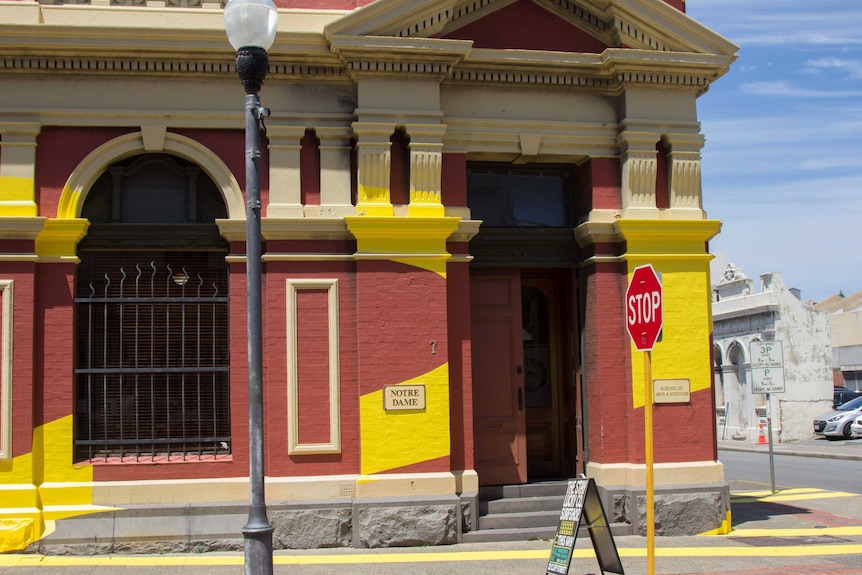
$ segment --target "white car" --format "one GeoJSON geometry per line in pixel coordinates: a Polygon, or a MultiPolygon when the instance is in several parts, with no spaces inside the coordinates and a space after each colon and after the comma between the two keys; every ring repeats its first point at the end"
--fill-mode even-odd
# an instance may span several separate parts
{"type": "Polygon", "coordinates": [[[855,419],[851,425],[851,437],[862,437],[862,416],[855,419]]]}
{"type": "Polygon", "coordinates": [[[847,402],[837,407],[833,411],[814,419],[813,424],[815,434],[824,436],[828,439],[835,439],[839,438],[850,439],[852,435],[851,427],[855,420],[862,416],[862,396],[847,402]]]}

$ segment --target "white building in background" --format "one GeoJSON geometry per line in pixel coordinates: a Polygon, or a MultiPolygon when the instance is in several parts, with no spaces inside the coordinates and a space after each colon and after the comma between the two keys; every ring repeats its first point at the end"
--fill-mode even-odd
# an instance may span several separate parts
{"type": "Polygon", "coordinates": [[[783,442],[812,438],[812,419],[831,409],[833,381],[829,315],[812,304],[801,301],[799,290],[786,287],[779,273],[762,274],[758,293],[753,290],[753,281],[732,264],[728,264],[713,290],[714,375],[719,439],[758,442],[767,427],[767,414],[771,415],[774,441],[783,442]],[[785,392],[771,394],[769,407],[766,394],[752,394],[749,350],[751,341],[781,341],[783,349],[785,392]]]}
{"type": "Polygon", "coordinates": [[[837,386],[844,386],[852,390],[862,391],[862,290],[846,297],[842,294],[834,295],[816,304],[815,308],[828,314],[830,319],[832,350],[832,365],[833,383],[837,386]]]}

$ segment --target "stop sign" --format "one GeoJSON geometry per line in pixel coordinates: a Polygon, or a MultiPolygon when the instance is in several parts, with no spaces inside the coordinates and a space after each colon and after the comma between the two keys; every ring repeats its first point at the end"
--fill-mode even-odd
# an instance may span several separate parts
{"type": "Polygon", "coordinates": [[[651,264],[636,267],[633,272],[631,281],[625,293],[626,317],[626,328],[636,348],[640,351],[648,351],[653,348],[661,332],[663,324],[662,293],[662,286],[657,274],[651,264]]]}

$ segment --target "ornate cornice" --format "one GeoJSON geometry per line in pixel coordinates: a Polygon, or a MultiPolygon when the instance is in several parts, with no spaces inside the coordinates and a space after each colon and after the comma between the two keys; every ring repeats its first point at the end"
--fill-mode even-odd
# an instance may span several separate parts
{"type": "Polygon", "coordinates": [[[331,50],[340,57],[348,73],[354,76],[358,75],[407,76],[417,76],[441,80],[451,74],[455,66],[463,60],[470,52],[472,43],[467,41],[451,40],[434,40],[387,37],[338,36],[331,39],[331,50]]]}
{"type": "MultiPolygon", "coordinates": [[[[468,84],[555,86],[618,94],[629,84],[692,89],[699,94],[707,90],[711,82],[725,73],[735,58],[734,46],[704,29],[668,5],[644,0],[543,0],[542,6],[609,44],[628,48],[608,48],[600,54],[571,54],[525,50],[473,49],[472,42],[426,37],[509,4],[509,0],[381,0],[342,16],[310,13],[299,15],[301,26],[280,32],[270,54],[269,80],[288,79],[347,82],[360,76],[413,77],[468,84]]],[[[0,75],[86,75],[90,77],[200,77],[227,78],[235,75],[234,59],[224,36],[221,9],[172,7],[88,5],[56,6],[26,3],[23,7],[1,7],[7,22],[0,26],[0,75]]]]}

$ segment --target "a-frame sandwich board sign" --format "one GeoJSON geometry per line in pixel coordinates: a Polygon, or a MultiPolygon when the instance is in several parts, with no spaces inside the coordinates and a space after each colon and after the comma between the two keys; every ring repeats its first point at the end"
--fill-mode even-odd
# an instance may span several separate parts
{"type": "Polygon", "coordinates": [[[604,509],[600,499],[594,479],[590,478],[569,479],[566,495],[561,509],[560,520],[553,542],[546,575],[568,575],[573,551],[581,524],[586,524],[601,571],[623,575],[624,572],[604,509]]]}

